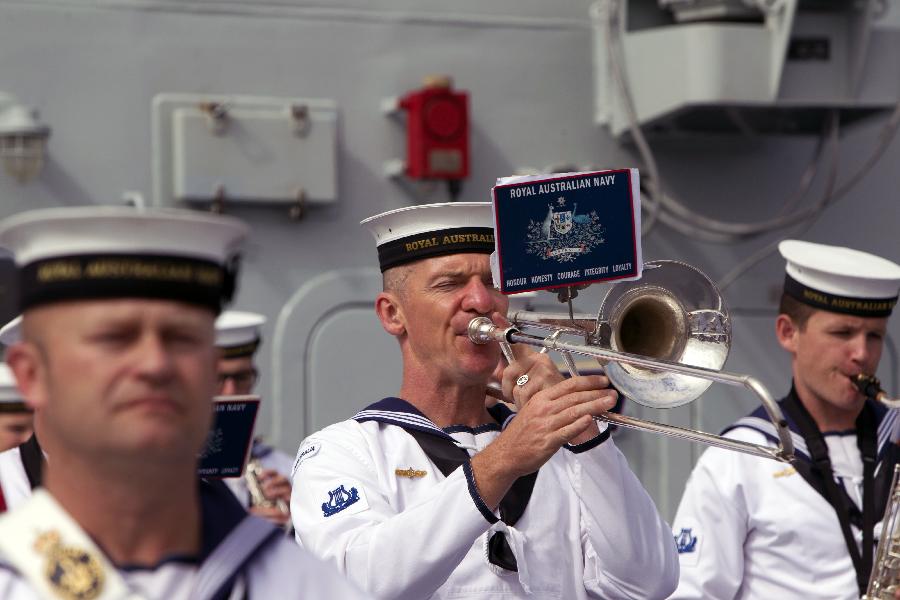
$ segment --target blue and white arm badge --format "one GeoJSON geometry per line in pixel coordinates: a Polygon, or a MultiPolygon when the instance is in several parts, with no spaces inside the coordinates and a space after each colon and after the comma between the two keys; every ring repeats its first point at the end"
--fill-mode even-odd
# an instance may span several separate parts
{"type": "Polygon", "coordinates": [[[698,540],[697,536],[692,534],[692,528],[682,528],[679,534],[675,535],[675,540],[678,553],[682,554],[694,552],[698,540]]]}
{"type": "Polygon", "coordinates": [[[321,507],[325,517],[329,517],[346,509],[359,501],[360,497],[357,488],[352,486],[348,492],[342,484],[335,489],[329,492],[329,497],[327,501],[322,503],[321,507]]]}

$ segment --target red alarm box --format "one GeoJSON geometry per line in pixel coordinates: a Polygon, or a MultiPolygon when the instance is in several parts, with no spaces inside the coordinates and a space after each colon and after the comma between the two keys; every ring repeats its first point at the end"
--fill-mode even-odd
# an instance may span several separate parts
{"type": "Polygon", "coordinates": [[[469,136],[468,93],[452,90],[452,81],[448,76],[428,77],[421,89],[407,93],[399,102],[399,106],[407,114],[407,154],[405,166],[405,175],[413,179],[461,180],[469,175],[469,136]]]}

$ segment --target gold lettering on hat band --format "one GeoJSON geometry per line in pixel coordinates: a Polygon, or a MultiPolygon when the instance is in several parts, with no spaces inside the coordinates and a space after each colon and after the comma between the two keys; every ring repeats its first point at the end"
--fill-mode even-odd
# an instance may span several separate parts
{"type": "Polygon", "coordinates": [[[495,238],[493,230],[488,227],[454,227],[438,230],[426,231],[379,244],[378,249],[379,262],[382,272],[390,268],[425,258],[458,253],[491,253],[495,246],[495,238]]]}
{"type": "Polygon", "coordinates": [[[43,264],[38,268],[37,275],[37,281],[44,283],[65,280],[77,280],[82,278],[82,269],[79,261],[69,260],[58,260],[43,264]]]}
{"type": "Polygon", "coordinates": [[[494,240],[493,234],[455,234],[453,235],[444,235],[439,244],[437,237],[424,238],[404,243],[404,249],[408,252],[434,247],[441,245],[448,245],[475,242],[493,244],[494,240]]]}
{"type": "Polygon", "coordinates": [[[252,356],[256,351],[260,342],[258,339],[242,345],[225,347],[221,348],[221,354],[223,358],[234,358],[248,356],[252,356]]]}
{"type": "Polygon", "coordinates": [[[452,235],[445,235],[443,238],[442,243],[446,245],[450,244],[469,243],[476,242],[494,244],[494,234],[454,234],[452,235]]]}
{"type": "Polygon", "coordinates": [[[828,296],[809,289],[804,289],[803,294],[804,298],[811,301],[838,309],[862,312],[877,312],[890,311],[895,305],[897,301],[868,301],[828,296]]]}
{"type": "Polygon", "coordinates": [[[405,243],[405,247],[406,251],[413,251],[425,248],[432,247],[437,245],[437,237],[432,237],[413,241],[405,243]]]}
{"type": "Polygon", "coordinates": [[[38,267],[36,276],[38,282],[43,284],[65,281],[108,279],[130,279],[182,283],[194,283],[206,286],[217,286],[222,284],[223,276],[221,269],[213,266],[186,264],[136,258],[103,258],[88,261],[83,267],[77,260],[65,259],[47,262],[38,267]]]}
{"type": "Polygon", "coordinates": [[[181,265],[149,263],[135,260],[108,259],[89,262],[85,267],[85,278],[123,278],[148,279],[186,282],[191,280],[193,275],[191,266],[181,265]]]}
{"type": "Polygon", "coordinates": [[[828,301],[826,296],[809,289],[803,289],[803,296],[808,300],[820,303],[827,303],[828,301]]]}
{"type": "Polygon", "coordinates": [[[808,287],[786,274],[784,286],[784,293],[803,303],[818,309],[845,314],[850,314],[865,317],[888,317],[899,299],[895,297],[871,298],[841,296],[824,291],[808,287]]]}
{"type": "Polygon", "coordinates": [[[830,302],[831,306],[850,310],[868,312],[877,312],[889,310],[893,308],[896,302],[884,301],[866,301],[852,300],[837,298],[832,298],[830,302]]]}

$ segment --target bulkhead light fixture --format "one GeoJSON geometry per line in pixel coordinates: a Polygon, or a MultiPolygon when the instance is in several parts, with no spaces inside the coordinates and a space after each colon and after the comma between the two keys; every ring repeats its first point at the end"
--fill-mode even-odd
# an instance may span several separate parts
{"type": "Polygon", "coordinates": [[[41,172],[44,162],[46,142],[50,134],[50,128],[39,121],[37,111],[21,104],[11,95],[0,92],[0,158],[7,173],[23,184],[33,180],[41,172]]]}

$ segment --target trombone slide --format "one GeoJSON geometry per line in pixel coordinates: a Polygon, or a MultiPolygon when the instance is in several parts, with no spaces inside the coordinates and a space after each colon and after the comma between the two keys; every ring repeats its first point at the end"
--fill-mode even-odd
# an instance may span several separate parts
{"type": "MultiPolygon", "coordinates": [[[[484,344],[490,342],[521,343],[557,351],[563,354],[576,354],[635,366],[647,369],[672,372],[746,388],[758,397],[773,424],[780,443],[776,448],[748,443],[703,432],[612,413],[604,413],[598,418],[621,426],[670,436],[789,463],[793,458],[793,445],[789,429],[780,408],[766,388],[756,379],[748,375],[730,373],[622,352],[618,352],[587,344],[575,344],[559,340],[557,336],[542,337],[523,333],[515,327],[499,328],[488,317],[476,317],[470,321],[468,328],[469,339],[475,344],[484,344]]],[[[574,370],[572,362],[567,360],[570,370],[574,370]]]]}

